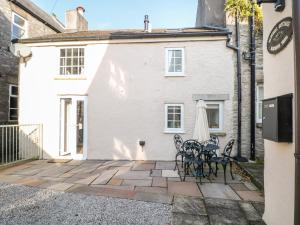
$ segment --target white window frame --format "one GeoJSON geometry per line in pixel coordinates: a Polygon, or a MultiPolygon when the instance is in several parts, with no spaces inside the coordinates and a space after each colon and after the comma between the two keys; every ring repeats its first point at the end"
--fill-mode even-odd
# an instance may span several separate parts
{"type": "Polygon", "coordinates": [[[184,104],[180,104],[169,103],[165,104],[165,127],[164,132],[167,133],[184,133],[184,104]],[[179,128],[168,128],[168,107],[171,106],[179,106],[181,109],[181,127],[179,128]]]}
{"type": "Polygon", "coordinates": [[[263,83],[257,83],[256,86],[256,123],[262,123],[262,118],[259,118],[258,113],[259,115],[258,108],[259,110],[259,105],[260,101],[262,104],[262,100],[259,100],[261,96],[259,96],[259,88],[264,88],[264,87],[263,83]]]}
{"type": "Polygon", "coordinates": [[[219,126],[220,124],[219,128],[209,128],[209,131],[213,133],[214,132],[223,132],[224,126],[224,101],[205,101],[205,102],[208,109],[210,104],[219,105],[219,126]]]}
{"type": "Polygon", "coordinates": [[[185,76],[185,48],[181,47],[182,48],[165,48],[165,76],[185,76]],[[169,72],[169,51],[173,51],[171,50],[181,50],[182,52],[182,71],[180,72],[169,72]]]}
{"type": "Polygon", "coordinates": [[[18,90],[18,85],[10,84],[9,87],[9,93],[8,106],[9,104],[8,113],[8,120],[11,121],[18,121],[19,111],[18,113],[19,109],[18,107],[16,108],[11,108],[10,102],[10,98],[12,97],[17,98],[17,103],[19,100],[19,93],[18,95],[12,94],[12,87],[16,87],[18,90]],[[17,118],[16,120],[12,120],[11,117],[11,109],[16,109],[17,111],[17,118]]]}
{"type": "MultiPolygon", "coordinates": [[[[85,46],[64,46],[62,47],[58,47],[58,74],[57,78],[79,78],[84,77],[86,66],[86,50],[85,46]],[[61,49],[82,49],[84,50],[84,54],[83,58],[84,60],[83,69],[83,73],[79,74],[61,74],[60,71],[61,66],[60,64],[61,54],[60,56],[61,49]]],[[[79,65],[78,66],[79,68],[79,65]]]]}
{"type": "Polygon", "coordinates": [[[27,38],[28,36],[28,22],[25,18],[14,12],[12,12],[11,27],[11,40],[15,39],[15,37],[13,37],[13,27],[16,26],[21,29],[24,30],[24,34],[22,38],[21,36],[21,40],[23,38],[27,38]],[[25,23],[24,27],[19,26],[19,25],[14,23],[14,18],[15,16],[19,17],[25,21],[25,23]]]}

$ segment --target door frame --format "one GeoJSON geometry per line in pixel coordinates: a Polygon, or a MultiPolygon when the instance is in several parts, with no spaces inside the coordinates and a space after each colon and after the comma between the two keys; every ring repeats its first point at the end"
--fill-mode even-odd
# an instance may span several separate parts
{"type": "Polygon", "coordinates": [[[61,154],[62,150],[62,145],[61,141],[62,137],[62,132],[61,128],[62,124],[62,120],[61,115],[62,115],[61,108],[61,100],[64,99],[71,99],[71,113],[70,117],[71,123],[70,125],[71,129],[69,134],[70,136],[69,146],[70,150],[69,153],[71,158],[75,160],[87,160],[88,138],[87,140],[88,134],[88,124],[87,115],[88,97],[85,95],[60,95],[59,97],[58,95],[59,109],[59,155],[61,156],[65,156],[61,154]],[[84,102],[84,106],[83,135],[83,154],[77,154],[77,101],[82,101],[84,102]]]}

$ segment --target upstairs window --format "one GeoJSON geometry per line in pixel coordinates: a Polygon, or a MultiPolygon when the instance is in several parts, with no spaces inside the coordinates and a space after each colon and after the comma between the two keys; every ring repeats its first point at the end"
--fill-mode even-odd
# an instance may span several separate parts
{"type": "Polygon", "coordinates": [[[82,75],[84,71],[84,48],[64,48],[60,49],[60,75],[82,75]]]}
{"type": "Polygon", "coordinates": [[[27,36],[27,21],[22,17],[15,13],[12,13],[12,24],[11,39],[17,39],[26,38],[27,36]]]}
{"type": "Polygon", "coordinates": [[[18,86],[14,85],[10,85],[9,88],[9,119],[10,121],[14,121],[18,120],[18,86]]]}
{"type": "Polygon", "coordinates": [[[184,75],[184,48],[167,48],[166,51],[166,75],[173,76],[177,76],[184,75]]]}
{"type": "Polygon", "coordinates": [[[264,89],[263,84],[257,84],[256,93],[256,122],[258,123],[262,123],[262,101],[264,98],[264,89]]]}
{"type": "Polygon", "coordinates": [[[223,129],[223,102],[212,102],[208,101],[210,102],[206,102],[207,107],[206,111],[207,113],[208,123],[210,131],[222,131],[223,129]]]}
{"type": "Polygon", "coordinates": [[[165,132],[172,133],[182,133],[184,130],[184,111],[183,104],[166,104],[165,107],[165,132]]]}

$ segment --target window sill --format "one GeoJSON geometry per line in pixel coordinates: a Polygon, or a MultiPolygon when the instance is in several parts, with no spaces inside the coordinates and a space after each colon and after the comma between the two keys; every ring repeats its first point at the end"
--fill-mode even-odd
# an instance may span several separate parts
{"type": "Polygon", "coordinates": [[[218,131],[210,131],[211,136],[212,135],[219,136],[223,137],[227,135],[226,132],[218,131]]]}
{"type": "Polygon", "coordinates": [[[184,74],[175,74],[169,73],[171,74],[166,74],[163,76],[168,77],[186,77],[186,75],[184,74]]]}
{"type": "Polygon", "coordinates": [[[87,77],[82,75],[59,75],[55,77],[54,80],[87,80],[87,77]]]}
{"type": "Polygon", "coordinates": [[[262,128],[262,123],[256,123],[256,127],[258,128],[262,128]]]}
{"type": "Polygon", "coordinates": [[[185,134],[185,131],[183,130],[173,131],[175,130],[171,131],[173,130],[164,130],[164,133],[167,134],[185,134]]]}

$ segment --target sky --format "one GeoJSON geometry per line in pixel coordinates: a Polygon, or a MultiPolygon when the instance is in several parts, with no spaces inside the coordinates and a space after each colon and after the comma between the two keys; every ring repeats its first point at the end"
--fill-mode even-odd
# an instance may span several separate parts
{"type": "Polygon", "coordinates": [[[197,0],[31,0],[45,11],[49,13],[54,13],[64,24],[65,18],[64,14],[66,10],[75,8],[78,6],[83,6],[86,10],[85,15],[89,23],[89,29],[95,30],[96,29],[113,29],[136,28],[143,28],[144,15],[148,14],[153,28],[173,28],[192,27],[195,25],[197,6],[197,0]]]}

